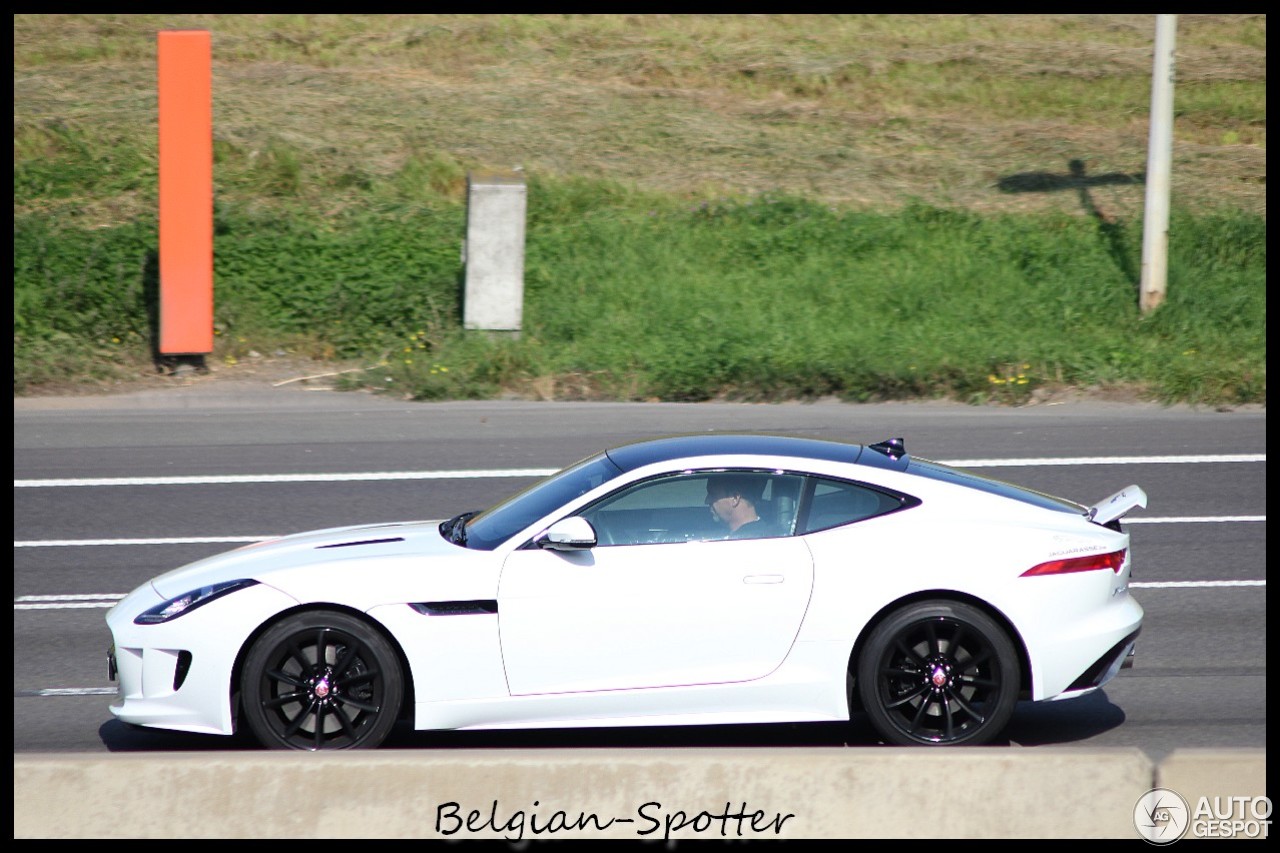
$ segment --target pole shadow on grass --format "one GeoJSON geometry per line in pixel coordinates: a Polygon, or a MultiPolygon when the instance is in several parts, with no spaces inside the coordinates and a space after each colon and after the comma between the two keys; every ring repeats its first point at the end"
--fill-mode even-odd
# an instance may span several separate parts
{"type": "Polygon", "coordinates": [[[1085,161],[1073,158],[1068,164],[1067,174],[1048,172],[1023,172],[1002,177],[997,182],[998,189],[1005,193],[1043,193],[1073,191],[1077,193],[1082,209],[1096,222],[1099,235],[1105,242],[1109,253],[1126,278],[1137,286],[1139,275],[1127,246],[1123,229],[1117,219],[1100,209],[1089,191],[1094,187],[1145,183],[1145,173],[1133,173],[1109,172],[1096,175],[1087,174],[1085,161]]]}
{"type": "Polygon", "coordinates": [[[157,249],[148,249],[144,261],[142,286],[152,360],[158,371],[162,370],[159,347],[159,254],[157,249]]]}

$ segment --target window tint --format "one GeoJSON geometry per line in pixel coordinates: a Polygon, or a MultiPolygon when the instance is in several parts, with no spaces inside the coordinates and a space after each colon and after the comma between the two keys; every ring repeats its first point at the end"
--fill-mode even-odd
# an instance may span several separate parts
{"type": "Polygon", "coordinates": [[[794,530],[797,504],[803,478],[797,475],[772,472],[719,470],[685,473],[660,477],[636,484],[599,501],[580,513],[596,528],[599,546],[671,543],[736,538],[760,538],[791,535],[794,530]],[[724,519],[717,519],[708,501],[708,495],[721,493],[725,488],[734,491],[741,500],[749,501],[757,519],[731,530],[724,519]]]}
{"type": "Polygon", "coordinates": [[[858,484],[835,480],[815,479],[813,492],[804,515],[802,532],[807,533],[831,528],[878,516],[911,505],[909,499],[889,494],[858,484]]]}

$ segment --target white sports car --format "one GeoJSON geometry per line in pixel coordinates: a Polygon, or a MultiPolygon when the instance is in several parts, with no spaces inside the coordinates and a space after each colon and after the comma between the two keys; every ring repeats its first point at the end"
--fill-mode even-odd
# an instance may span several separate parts
{"type": "Polygon", "coordinates": [[[181,731],[228,734],[245,724],[266,747],[310,750],[378,746],[400,718],[423,730],[836,721],[864,711],[883,740],[895,744],[977,744],[999,735],[1020,699],[1055,700],[1095,691],[1129,663],[1144,612],[1129,593],[1130,543],[1118,520],[1147,497],[1132,485],[1091,508],[907,455],[901,438],[868,445],[776,436],[710,434],[644,441],[591,456],[483,512],[448,519],[321,530],[250,545],[164,574],[132,592],[106,615],[114,642],[108,662],[120,692],[111,712],[127,723],[181,731]]]}

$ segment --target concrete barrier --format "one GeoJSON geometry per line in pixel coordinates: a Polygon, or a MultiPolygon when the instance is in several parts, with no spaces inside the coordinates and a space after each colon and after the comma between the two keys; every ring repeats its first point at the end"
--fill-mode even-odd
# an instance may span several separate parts
{"type": "Polygon", "coordinates": [[[1188,799],[1204,796],[1240,796],[1253,797],[1266,796],[1266,750],[1246,749],[1183,749],[1174,751],[1157,767],[1156,786],[1175,790],[1188,799]]]}
{"type": "Polygon", "coordinates": [[[1269,835],[1271,804],[1267,798],[1265,750],[1241,749],[1185,749],[1172,752],[1157,768],[1155,786],[1175,792],[1184,800],[1188,815],[1184,838],[1240,837],[1261,838],[1269,835]]]}
{"type": "MultiPolygon", "coordinates": [[[[381,751],[315,754],[255,752],[14,755],[14,838],[402,838],[539,840],[578,837],[634,839],[1017,838],[1136,838],[1132,812],[1139,797],[1152,787],[1157,769],[1140,749],[980,748],[941,751],[911,748],[784,748],[381,751]]],[[[1181,757],[1172,765],[1175,773],[1208,764],[1181,757]]],[[[1265,751],[1239,756],[1252,769],[1259,761],[1265,773],[1265,751]]]]}
{"type": "Polygon", "coordinates": [[[518,334],[522,327],[523,307],[523,284],[526,228],[527,188],[523,173],[515,171],[481,171],[468,175],[467,231],[464,246],[465,277],[463,299],[463,320],[465,329],[499,331],[518,334]]]}

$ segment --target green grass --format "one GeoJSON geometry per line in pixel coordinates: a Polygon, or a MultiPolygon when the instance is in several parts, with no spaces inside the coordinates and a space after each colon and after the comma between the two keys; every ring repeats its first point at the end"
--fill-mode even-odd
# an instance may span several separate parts
{"type": "MultiPolygon", "coordinates": [[[[1059,214],[991,216],[914,204],[893,212],[850,211],[788,195],[693,203],[635,193],[613,184],[532,182],[523,335],[517,340],[497,340],[460,331],[458,242],[465,209],[457,204],[387,206],[331,221],[300,210],[282,217],[219,209],[215,250],[218,259],[216,328],[226,342],[313,339],[332,357],[365,359],[372,370],[347,381],[424,399],[486,396],[506,392],[559,397],[696,400],[718,397],[769,400],[835,395],[856,401],[945,395],[976,402],[1024,400],[1039,387],[1136,386],[1165,399],[1212,403],[1266,401],[1265,220],[1240,213],[1175,218],[1169,302],[1149,318],[1137,312],[1135,278],[1140,261],[1141,223],[1118,226],[1059,214]]],[[[28,370],[34,386],[50,371],[49,345],[69,338],[99,349],[149,340],[147,295],[154,292],[155,232],[150,226],[52,233],[20,219],[15,226],[15,272],[15,387],[28,370]]]]}
{"type": "Polygon", "coordinates": [[[1022,402],[1039,389],[1078,386],[1129,388],[1162,399],[1209,403],[1266,402],[1265,15],[1180,15],[1169,301],[1148,318],[1137,311],[1153,17],[1140,15],[748,16],[174,16],[14,16],[14,394],[149,369],[156,296],[155,31],[193,26],[214,32],[216,360],[285,348],[369,366],[345,382],[425,399],[515,394],[555,398],[775,400],[833,395],[854,400],[947,396],[977,402],[1022,402]],[[467,172],[521,164],[530,180],[524,333],[515,341],[463,333],[458,313],[467,172]]]}

